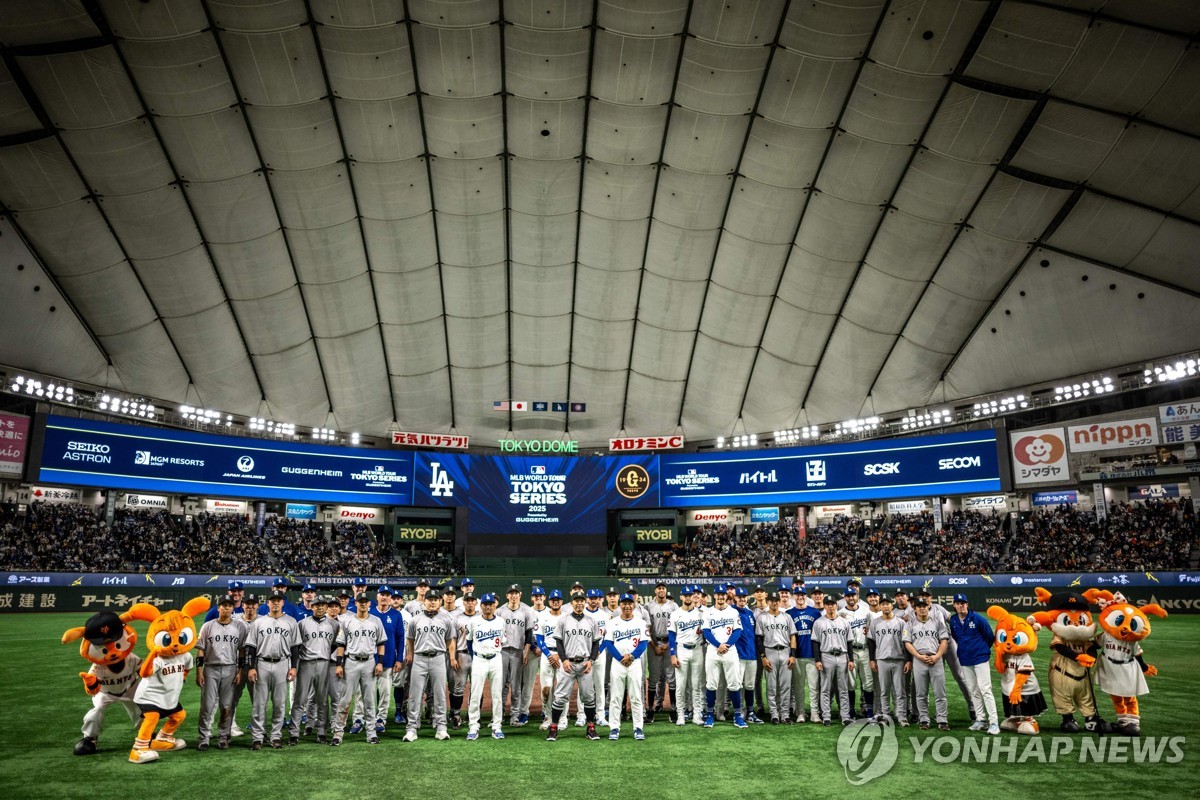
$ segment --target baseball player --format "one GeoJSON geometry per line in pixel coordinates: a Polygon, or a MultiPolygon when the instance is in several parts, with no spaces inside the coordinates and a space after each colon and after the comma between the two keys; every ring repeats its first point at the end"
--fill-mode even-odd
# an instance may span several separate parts
{"type": "Polygon", "coordinates": [[[447,687],[447,652],[449,657],[449,667],[456,670],[458,665],[456,653],[457,635],[454,622],[449,615],[439,608],[440,601],[432,591],[425,598],[426,610],[416,617],[406,633],[405,660],[410,666],[410,679],[408,719],[404,742],[416,741],[421,719],[419,706],[427,689],[431,707],[431,724],[435,730],[435,739],[448,740],[446,709],[447,687]]]}
{"type": "MultiPolygon", "coordinates": [[[[239,665],[243,678],[239,683],[235,684],[232,703],[231,714],[233,718],[230,729],[230,737],[235,738],[243,736],[244,732],[238,725],[236,719],[237,708],[243,692],[249,692],[252,703],[254,690],[245,678],[248,662],[244,659],[239,665]]],[[[259,598],[253,594],[246,594],[243,600],[243,612],[242,621],[246,624],[248,632],[250,626],[258,617],[259,598]]]]}
{"type": "Polygon", "coordinates": [[[297,609],[297,621],[313,616],[315,612],[313,607],[315,602],[316,594],[316,586],[310,582],[306,582],[302,587],[301,602],[297,609]]]}
{"type": "Polygon", "coordinates": [[[908,727],[907,715],[908,711],[905,675],[911,671],[911,660],[903,643],[904,620],[894,614],[894,605],[891,597],[885,596],[880,599],[881,614],[869,623],[866,638],[871,669],[878,674],[879,703],[876,709],[876,721],[880,721],[889,716],[889,699],[893,703],[895,716],[891,717],[902,727],[908,727]]]}
{"type": "Polygon", "coordinates": [[[874,718],[874,689],[873,674],[870,668],[865,636],[866,626],[870,619],[871,613],[859,600],[857,587],[849,587],[841,602],[839,614],[849,622],[851,627],[851,654],[856,668],[850,676],[850,701],[852,715],[856,707],[856,689],[861,691],[862,712],[868,720],[874,718]]]}
{"type": "Polygon", "coordinates": [[[610,730],[609,740],[618,740],[622,708],[627,693],[631,709],[635,741],[644,739],[643,721],[644,709],[643,701],[644,667],[641,658],[649,646],[650,632],[648,624],[635,611],[636,601],[632,592],[619,596],[620,615],[610,621],[603,646],[611,658],[608,722],[610,730]]]}
{"type": "MultiPolygon", "coordinates": [[[[240,619],[244,618],[244,586],[242,581],[234,580],[227,581],[227,594],[234,599],[234,605],[232,617],[240,619]]],[[[204,619],[205,622],[216,619],[219,614],[219,604],[209,609],[204,619]]]]}
{"type": "Polygon", "coordinates": [[[771,724],[779,724],[789,716],[791,704],[790,699],[792,669],[795,663],[795,655],[797,648],[796,628],[791,616],[780,610],[780,599],[778,593],[769,593],[767,597],[767,610],[756,618],[755,638],[756,652],[767,680],[766,703],[771,724]]]}
{"type": "Polygon", "coordinates": [[[375,703],[376,713],[374,719],[375,734],[380,737],[385,732],[395,685],[395,678],[402,668],[404,651],[405,628],[401,612],[392,605],[395,592],[386,584],[377,589],[375,604],[370,613],[379,619],[386,635],[380,660],[382,671],[374,680],[375,703]]]}
{"type": "Polygon", "coordinates": [[[682,605],[672,614],[668,635],[668,646],[677,680],[676,697],[678,704],[673,706],[678,726],[685,726],[690,713],[693,722],[698,725],[704,724],[700,712],[704,702],[703,660],[701,627],[702,623],[701,612],[693,605],[700,600],[699,587],[685,586],[681,590],[680,598],[682,605]]]}
{"type": "Polygon", "coordinates": [[[396,710],[393,721],[400,726],[407,726],[406,704],[406,689],[409,677],[409,667],[404,658],[404,645],[407,638],[407,631],[414,618],[409,612],[399,606],[399,601],[394,593],[393,598],[393,606],[397,611],[400,618],[401,631],[405,634],[397,644],[397,660],[391,675],[393,691],[393,698],[396,706],[396,710]]]}
{"type": "Polygon", "coordinates": [[[949,629],[951,640],[955,643],[962,676],[970,691],[975,718],[969,729],[973,731],[986,730],[989,735],[998,735],[1000,731],[997,710],[991,682],[991,649],[995,640],[992,628],[984,616],[969,609],[969,602],[966,594],[958,593],[953,598],[954,614],[950,616],[949,629]]]}
{"type": "Polygon", "coordinates": [[[242,681],[240,666],[249,629],[242,619],[232,617],[236,599],[228,593],[218,603],[218,617],[203,624],[198,634],[196,647],[197,683],[201,690],[200,716],[198,726],[198,751],[209,750],[213,713],[219,711],[218,730],[218,749],[227,749],[233,720],[232,707],[234,687],[242,681]]]}
{"type": "Polygon", "coordinates": [[[463,624],[479,614],[477,600],[473,592],[462,596],[463,606],[451,613],[458,636],[456,647],[458,667],[448,673],[450,684],[450,726],[457,731],[462,725],[461,713],[467,689],[467,683],[470,673],[473,658],[468,647],[467,634],[463,624]]]}
{"type": "Polygon", "coordinates": [[[948,706],[945,684],[945,673],[943,657],[948,647],[949,633],[944,622],[931,616],[928,600],[919,597],[914,604],[915,618],[906,622],[902,636],[906,648],[912,658],[913,670],[915,675],[916,699],[920,728],[924,730],[930,727],[928,696],[931,683],[935,696],[935,712],[938,729],[948,731],[948,706]]]}
{"type": "MultiPolygon", "coordinates": [[[[227,593],[232,596],[235,602],[232,616],[248,623],[258,616],[257,611],[259,605],[257,597],[251,596],[252,602],[245,595],[243,582],[238,580],[228,580],[227,585],[227,593]]],[[[231,712],[233,718],[230,736],[235,738],[245,735],[236,722],[236,715],[237,705],[243,692],[247,686],[242,669],[242,680],[235,686],[234,691],[231,712]]],[[[207,613],[205,617],[205,622],[216,619],[219,613],[219,604],[215,604],[207,613]]]]}
{"type": "Polygon", "coordinates": [[[543,719],[540,730],[548,730],[552,724],[551,703],[554,683],[560,664],[554,643],[558,623],[562,613],[563,594],[560,590],[554,589],[549,592],[548,599],[543,601],[544,593],[538,593],[543,587],[534,587],[533,592],[535,624],[533,637],[535,645],[539,653],[539,678],[543,719]],[[548,604],[549,608],[543,607],[543,602],[548,604]]]}
{"type": "Polygon", "coordinates": [[[478,740],[481,714],[481,705],[485,682],[489,683],[491,703],[491,726],[493,739],[505,739],[502,729],[503,713],[503,651],[507,635],[505,620],[496,616],[497,598],[493,593],[485,593],[480,599],[481,613],[477,615],[466,615],[458,621],[467,641],[467,651],[471,656],[470,700],[468,707],[468,741],[478,740]]]}
{"type": "MultiPolygon", "coordinates": [[[[607,707],[607,669],[609,658],[606,653],[602,653],[593,666],[592,672],[596,699],[596,722],[598,726],[607,727],[606,711],[607,707]]],[[[612,614],[602,605],[605,595],[603,591],[597,588],[587,590],[587,606],[584,611],[595,619],[599,637],[603,642],[612,614]]],[[[578,710],[577,723],[582,727],[587,723],[582,707],[578,710]]]]}
{"type": "Polygon", "coordinates": [[[362,576],[353,578],[346,595],[351,599],[346,609],[352,614],[357,613],[357,606],[356,599],[359,594],[364,594],[367,590],[367,580],[362,576]]]}
{"type": "Polygon", "coordinates": [[[141,711],[133,699],[140,679],[139,670],[142,658],[133,652],[126,635],[126,624],[116,613],[102,610],[88,620],[82,631],[69,631],[63,638],[63,644],[82,638],[88,642],[89,659],[93,662],[87,673],[80,673],[85,692],[92,697],[92,709],[85,714],[82,729],[83,738],[75,744],[74,755],[91,755],[97,751],[97,743],[108,708],[115,703],[122,703],[136,730],[140,725],[141,711]],[[123,644],[125,654],[120,660],[112,660],[121,656],[123,644]]]}
{"type": "MultiPolygon", "coordinates": [[[[521,709],[527,665],[531,662],[540,665],[538,661],[530,657],[536,621],[532,609],[521,602],[521,586],[514,584],[507,589],[507,603],[497,614],[506,623],[506,633],[503,656],[504,662],[502,672],[504,681],[503,694],[508,697],[510,709],[510,724],[516,726],[528,723],[528,713],[522,714],[521,709]]],[[[532,685],[528,694],[532,696],[532,685]]]]}
{"type": "MultiPolygon", "coordinates": [[[[344,669],[339,673],[336,657],[336,646],[331,646],[330,657],[327,663],[327,674],[326,681],[328,705],[324,712],[329,725],[328,731],[332,733],[332,723],[335,718],[343,696],[346,690],[346,682],[344,678],[344,669]]],[[[343,590],[329,600],[327,608],[327,615],[338,629],[350,618],[355,614],[347,609],[350,604],[350,595],[348,591],[343,590]]]]}
{"type": "Polygon", "coordinates": [[[676,678],[669,647],[670,619],[680,607],[667,596],[667,585],[661,581],[656,584],[653,598],[645,605],[649,620],[652,639],[646,657],[649,669],[649,700],[645,722],[649,724],[654,722],[656,712],[663,709],[669,691],[672,711],[677,711],[676,678]]]}
{"type": "Polygon", "coordinates": [[[758,667],[760,660],[755,647],[755,635],[757,615],[748,605],[748,590],[742,586],[734,588],[735,606],[741,621],[743,633],[736,643],[736,649],[742,672],[741,680],[746,712],[746,722],[753,724],[765,724],[755,714],[755,689],[758,683],[758,667]]]}
{"type": "Polygon", "coordinates": [[[426,579],[421,577],[416,586],[416,598],[408,602],[404,607],[404,611],[414,618],[425,611],[425,601],[430,589],[430,582],[426,579]]]}
{"type": "Polygon", "coordinates": [[[340,626],[328,613],[331,598],[321,596],[313,598],[312,615],[302,619],[298,625],[300,644],[300,654],[296,680],[296,696],[301,699],[292,706],[291,733],[288,744],[292,746],[298,743],[302,725],[308,722],[313,723],[304,731],[308,733],[315,729],[319,745],[327,743],[326,733],[330,731],[329,706],[329,666],[333,657],[334,643],[340,626]]]}
{"type": "MultiPolygon", "coordinates": [[[[298,607],[290,602],[286,597],[286,592],[288,585],[288,581],[284,578],[280,577],[273,580],[272,585],[272,594],[280,594],[283,598],[282,613],[292,618],[293,620],[298,622],[300,617],[300,612],[298,607]]],[[[257,612],[259,617],[270,614],[269,600],[260,604],[257,612]]]]}
{"type": "Polygon", "coordinates": [[[252,739],[251,750],[261,750],[266,734],[265,726],[268,701],[272,707],[270,738],[272,748],[280,750],[288,683],[294,681],[299,660],[300,642],[296,620],[283,612],[286,597],[282,591],[274,591],[267,597],[268,614],[259,616],[250,624],[246,645],[248,668],[247,681],[256,687],[253,693],[252,739]]]}
{"type": "MultiPolygon", "coordinates": [[[[793,606],[786,611],[795,625],[797,637],[797,657],[792,670],[790,719],[801,724],[811,719],[814,724],[820,722],[819,690],[820,674],[816,667],[816,661],[811,638],[812,625],[822,616],[822,611],[812,605],[803,586],[793,587],[793,606]],[[810,710],[808,716],[805,711],[805,689],[806,683],[810,710]]],[[[817,587],[813,592],[821,598],[823,610],[823,592],[817,587]]]]}
{"type": "MultiPolygon", "coordinates": [[[[958,686],[966,704],[971,722],[975,722],[977,718],[972,697],[957,655],[957,645],[952,637],[948,642],[948,647],[943,659],[945,667],[958,686]]],[[[929,605],[931,618],[939,619],[949,631],[949,624],[951,613],[943,606],[935,602],[932,593],[926,588],[922,588],[918,593],[918,598],[924,598],[929,605]]]]}
{"type": "Polygon", "coordinates": [[[552,705],[552,721],[547,734],[547,741],[556,741],[559,729],[559,723],[567,712],[572,690],[577,687],[580,703],[584,708],[586,719],[586,739],[597,740],[595,720],[595,701],[594,682],[590,673],[599,653],[600,641],[598,627],[594,618],[584,613],[586,597],[582,590],[574,590],[571,596],[572,613],[561,615],[557,622],[554,638],[554,648],[559,666],[557,671],[555,692],[552,705]]]}
{"type": "Polygon", "coordinates": [[[837,683],[839,709],[843,725],[850,725],[852,711],[849,699],[849,683],[848,672],[854,669],[853,661],[848,661],[851,634],[849,622],[837,615],[837,599],[827,595],[824,599],[824,615],[813,624],[811,635],[817,670],[821,673],[821,706],[822,724],[827,727],[831,725],[832,710],[831,706],[833,682],[837,683]]]}
{"type": "Polygon", "coordinates": [[[857,578],[853,578],[848,581],[842,597],[838,600],[837,607],[839,612],[845,609],[850,594],[853,593],[856,597],[861,588],[861,583],[857,578]]]}
{"type": "Polygon", "coordinates": [[[707,679],[706,686],[706,704],[704,727],[712,729],[714,722],[714,709],[720,676],[724,678],[734,709],[734,725],[739,728],[748,728],[741,711],[741,667],[736,649],[737,642],[744,635],[740,616],[737,609],[729,606],[727,592],[717,590],[714,594],[714,606],[703,612],[702,633],[709,645],[706,651],[705,671],[707,679]]]}
{"type": "Polygon", "coordinates": [[[354,615],[342,621],[335,640],[337,669],[338,677],[345,680],[342,696],[333,724],[332,746],[339,746],[342,742],[347,719],[350,714],[353,696],[359,695],[364,708],[364,720],[368,744],[378,744],[378,734],[372,724],[378,717],[376,705],[376,680],[384,673],[383,660],[388,634],[380,617],[372,614],[369,596],[364,591],[355,598],[356,611],[354,615]]]}

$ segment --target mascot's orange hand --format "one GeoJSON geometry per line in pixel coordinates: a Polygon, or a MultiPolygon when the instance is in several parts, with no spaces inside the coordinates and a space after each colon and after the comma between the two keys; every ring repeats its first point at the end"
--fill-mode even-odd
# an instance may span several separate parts
{"type": "Polygon", "coordinates": [[[79,675],[83,682],[85,691],[89,695],[93,696],[98,693],[100,686],[99,679],[93,674],[89,672],[80,672],[79,675]]]}
{"type": "Polygon", "coordinates": [[[149,678],[154,672],[154,663],[156,656],[155,652],[151,651],[143,661],[139,670],[139,673],[142,678],[149,678]]]}
{"type": "Polygon", "coordinates": [[[1095,665],[1096,659],[1092,656],[1084,653],[1076,656],[1075,659],[1079,665],[1084,667],[1089,668],[1095,665]]]}
{"type": "Polygon", "coordinates": [[[1143,673],[1147,676],[1155,677],[1158,673],[1156,666],[1152,665],[1148,665],[1146,670],[1143,673]]]}
{"type": "Polygon", "coordinates": [[[1017,705],[1021,703],[1021,698],[1022,696],[1019,686],[1012,691],[1008,697],[1010,704],[1017,705]]]}

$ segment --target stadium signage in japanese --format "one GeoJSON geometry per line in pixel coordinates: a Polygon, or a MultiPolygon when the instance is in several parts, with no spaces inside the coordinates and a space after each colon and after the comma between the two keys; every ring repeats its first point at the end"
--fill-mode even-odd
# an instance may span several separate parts
{"type": "Polygon", "coordinates": [[[1036,492],[1032,494],[1032,505],[1037,506],[1056,506],[1064,504],[1073,505],[1078,503],[1078,491],[1058,491],[1036,492]]]}
{"type": "Polygon", "coordinates": [[[754,508],[750,509],[750,521],[752,524],[763,523],[778,523],[780,519],[780,509],[777,507],[759,508],[754,508]]]}
{"type": "Polygon", "coordinates": [[[855,512],[855,506],[852,504],[824,504],[813,507],[813,511],[818,518],[824,518],[840,516],[852,516],[855,512]]]}
{"type": "Polygon", "coordinates": [[[1186,424],[1176,425],[1163,425],[1161,429],[1162,443],[1166,445],[1194,442],[1200,442],[1200,422],[1191,422],[1186,424]]]}
{"type": "Polygon", "coordinates": [[[684,445],[684,437],[679,435],[668,436],[632,437],[610,438],[608,448],[612,451],[646,451],[675,450],[682,449],[684,445]]]}
{"type": "Polygon", "coordinates": [[[1070,480],[1067,455],[1066,440],[1063,428],[1017,430],[1010,434],[1014,481],[1017,485],[1052,482],[1062,483],[1070,480]]]}
{"type": "Polygon", "coordinates": [[[901,501],[889,502],[887,505],[887,514],[918,514],[928,510],[927,502],[923,500],[910,500],[906,501],[901,501]]]}
{"type": "Polygon", "coordinates": [[[30,502],[63,503],[81,503],[81,491],[77,488],[35,486],[30,487],[30,502]]]}
{"type": "Polygon", "coordinates": [[[465,450],[469,448],[469,435],[421,433],[398,431],[392,431],[392,445],[465,450]]]}
{"type": "Polygon", "coordinates": [[[1007,500],[1005,495],[987,495],[989,496],[971,497],[963,498],[963,508],[966,510],[1004,510],[1007,505],[1007,500]]]}
{"type": "Polygon", "coordinates": [[[499,441],[499,446],[502,453],[520,453],[575,454],[579,453],[579,442],[572,440],[531,440],[503,439],[499,441]]]}
{"type": "Polygon", "coordinates": [[[205,502],[205,509],[207,513],[214,514],[235,514],[244,515],[249,513],[249,505],[247,501],[216,499],[208,498],[205,502]]]}
{"type": "Polygon", "coordinates": [[[317,509],[316,504],[287,503],[285,509],[285,517],[291,519],[316,521],[317,509]]]}
{"type": "Polygon", "coordinates": [[[1158,444],[1158,434],[1156,421],[1151,418],[1135,419],[1096,423],[1088,425],[1069,426],[1067,431],[1071,452],[1088,452],[1136,447],[1158,444]]]}
{"type": "Polygon", "coordinates": [[[1168,406],[1159,407],[1160,421],[1165,424],[1176,424],[1186,422],[1200,421],[1200,401],[1191,401],[1168,406]]]}
{"type": "Polygon", "coordinates": [[[23,474],[29,426],[29,420],[28,416],[6,413],[0,413],[0,475],[19,476],[23,474]]]}

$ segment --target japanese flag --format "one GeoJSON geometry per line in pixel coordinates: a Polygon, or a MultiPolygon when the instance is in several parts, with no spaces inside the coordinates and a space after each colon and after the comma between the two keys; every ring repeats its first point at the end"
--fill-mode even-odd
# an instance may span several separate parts
{"type": "Polygon", "coordinates": [[[529,411],[529,403],[526,401],[512,401],[512,411],[529,411]]]}

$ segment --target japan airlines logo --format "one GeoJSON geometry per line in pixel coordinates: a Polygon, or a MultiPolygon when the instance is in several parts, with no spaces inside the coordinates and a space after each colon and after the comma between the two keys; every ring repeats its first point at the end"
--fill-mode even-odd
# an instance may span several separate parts
{"type": "Polygon", "coordinates": [[[236,465],[238,470],[244,473],[252,471],[255,465],[254,459],[248,455],[243,455],[238,460],[236,465]]]}
{"type": "Polygon", "coordinates": [[[151,462],[151,451],[137,450],[135,457],[135,465],[149,465],[151,462]]]}
{"type": "Polygon", "coordinates": [[[1040,464],[1050,464],[1059,461],[1065,453],[1066,447],[1061,438],[1052,434],[1043,433],[1037,436],[1026,436],[1019,440],[1014,447],[1014,455],[1019,462],[1028,466],[1036,466],[1040,464]]]}
{"type": "Polygon", "coordinates": [[[437,497],[453,497],[454,483],[449,477],[447,473],[441,468],[439,463],[433,462],[431,465],[431,478],[430,487],[432,491],[432,496],[437,497]]]}

